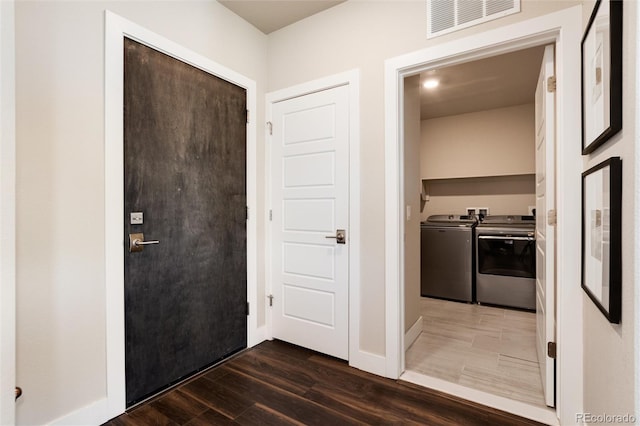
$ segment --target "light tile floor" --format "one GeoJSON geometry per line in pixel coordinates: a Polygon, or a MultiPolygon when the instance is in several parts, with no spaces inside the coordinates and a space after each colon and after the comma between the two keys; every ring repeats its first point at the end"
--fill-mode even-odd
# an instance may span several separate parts
{"type": "Polygon", "coordinates": [[[421,298],[421,314],[423,318],[423,331],[406,353],[406,369],[476,389],[539,406],[545,406],[536,350],[536,317],[535,313],[426,298],[421,298]]]}

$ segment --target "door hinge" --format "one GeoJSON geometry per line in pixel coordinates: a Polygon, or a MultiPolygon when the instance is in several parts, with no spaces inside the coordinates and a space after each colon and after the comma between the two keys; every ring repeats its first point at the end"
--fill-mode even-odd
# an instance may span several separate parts
{"type": "Polygon", "coordinates": [[[250,207],[246,206],[246,220],[249,220],[249,208],[250,207]]]}
{"type": "Polygon", "coordinates": [[[267,297],[269,300],[269,306],[271,307],[273,306],[273,302],[274,296],[271,294],[270,293],[267,297]]]}
{"type": "Polygon", "coordinates": [[[547,78],[547,91],[551,93],[556,92],[556,87],[557,83],[555,75],[547,78]]]}
{"type": "Polygon", "coordinates": [[[271,222],[273,217],[272,210],[269,210],[269,219],[271,222]]]}
{"type": "Polygon", "coordinates": [[[273,135],[273,126],[272,122],[268,122],[266,123],[269,131],[269,135],[273,135]]]}
{"type": "Polygon", "coordinates": [[[250,314],[250,304],[248,301],[246,304],[246,315],[249,316],[250,314]]]}
{"type": "Polygon", "coordinates": [[[548,225],[555,226],[557,223],[557,211],[554,209],[547,211],[547,221],[548,225]]]}
{"type": "Polygon", "coordinates": [[[15,400],[16,400],[22,396],[23,392],[21,388],[16,386],[15,389],[15,400]]]}
{"type": "Polygon", "coordinates": [[[548,342],[547,347],[547,355],[549,358],[556,359],[557,350],[555,342],[548,342]]]}
{"type": "Polygon", "coordinates": [[[250,121],[250,112],[247,108],[246,113],[246,123],[249,123],[250,121]]]}

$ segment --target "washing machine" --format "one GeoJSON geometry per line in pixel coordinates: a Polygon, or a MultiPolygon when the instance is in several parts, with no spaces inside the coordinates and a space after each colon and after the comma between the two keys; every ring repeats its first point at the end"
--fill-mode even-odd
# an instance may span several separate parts
{"type": "Polygon", "coordinates": [[[421,295],[463,302],[474,302],[474,230],[478,221],[474,217],[463,215],[433,215],[428,217],[427,221],[421,223],[421,295]]]}

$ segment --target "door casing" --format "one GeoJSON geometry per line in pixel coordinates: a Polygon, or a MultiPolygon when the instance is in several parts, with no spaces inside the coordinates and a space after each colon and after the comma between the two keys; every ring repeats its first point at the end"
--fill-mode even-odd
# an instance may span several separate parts
{"type": "Polygon", "coordinates": [[[0,6],[0,160],[2,165],[0,169],[0,345],[0,384],[0,424],[15,424],[15,409],[14,388],[16,384],[16,308],[15,304],[16,286],[15,260],[16,256],[15,242],[16,238],[15,226],[16,220],[16,151],[15,128],[15,50],[14,1],[2,1],[0,6]]]}
{"type": "Polygon", "coordinates": [[[575,107],[580,98],[579,80],[574,77],[579,74],[580,58],[575,46],[579,45],[582,29],[581,7],[577,6],[521,22],[445,43],[387,60],[385,66],[385,156],[387,160],[385,173],[386,307],[386,377],[397,378],[404,372],[404,269],[404,253],[402,244],[404,231],[403,213],[404,205],[403,178],[404,174],[403,155],[403,81],[405,77],[430,69],[483,58],[539,45],[555,43],[556,47],[556,66],[558,82],[556,119],[558,140],[557,151],[557,189],[565,194],[557,203],[557,256],[565,260],[557,266],[558,340],[562,342],[558,345],[557,416],[561,424],[572,423],[576,412],[582,412],[582,350],[583,334],[581,323],[574,318],[581,318],[583,300],[579,287],[572,284],[580,281],[579,269],[570,265],[579,265],[580,242],[576,235],[580,235],[579,222],[574,219],[580,216],[580,190],[581,158],[579,154],[580,124],[579,108],[575,107]]]}
{"type": "MultiPolygon", "coordinates": [[[[121,215],[124,210],[123,157],[123,46],[125,37],[132,39],[230,82],[247,90],[247,105],[250,119],[247,125],[247,205],[248,209],[247,232],[247,300],[253,308],[257,306],[257,225],[256,122],[250,118],[256,115],[256,82],[248,78],[111,12],[106,10],[105,15],[105,248],[107,385],[106,420],[124,412],[126,407],[125,382],[124,285],[124,266],[123,243],[124,226],[121,215]]],[[[258,327],[257,309],[250,309],[247,325],[247,346],[251,347],[264,339],[264,330],[258,327]]]]}
{"type": "MultiPolygon", "coordinates": [[[[360,246],[361,242],[360,225],[360,141],[359,102],[359,70],[354,69],[269,93],[266,96],[266,118],[269,123],[272,119],[272,105],[277,102],[345,85],[349,85],[349,112],[350,116],[349,129],[350,134],[349,157],[349,240],[350,247],[349,270],[349,364],[355,367],[382,375],[384,371],[384,357],[361,350],[359,346],[360,336],[359,326],[360,312],[360,246]]],[[[266,230],[265,272],[266,278],[265,296],[271,293],[272,260],[270,250],[272,237],[269,214],[271,203],[270,192],[272,171],[271,164],[271,141],[268,125],[265,129],[265,139],[268,145],[265,152],[266,176],[264,189],[267,195],[265,216],[266,230]]],[[[272,339],[271,328],[271,318],[268,301],[265,297],[268,338],[272,339]]]]}

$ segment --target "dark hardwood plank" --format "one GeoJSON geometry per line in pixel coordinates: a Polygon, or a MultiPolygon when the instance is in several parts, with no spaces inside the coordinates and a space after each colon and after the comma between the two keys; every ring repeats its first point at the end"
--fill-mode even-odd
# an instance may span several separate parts
{"type": "Polygon", "coordinates": [[[317,385],[305,394],[305,397],[321,405],[332,409],[350,417],[355,418],[368,424],[411,424],[413,423],[403,418],[393,414],[381,407],[365,403],[364,405],[361,399],[343,395],[336,394],[333,389],[328,389],[321,385],[317,385]]]}
{"type": "Polygon", "coordinates": [[[258,352],[251,352],[236,360],[228,367],[238,372],[241,372],[298,395],[302,395],[306,392],[316,383],[316,379],[309,374],[306,368],[300,364],[267,357],[258,352]]]}
{"type": "Polygon", "coordinates": [[[242,395],[251,395],[255,402],[269,407],[275,412],[279,413],[283,416],[302,422],[307,425],[317,425],[321,426],[333,424],[347,425],[352,424],[366,424],[357,420],[353,419],[301,397],[241,373],[232,372],[224,377],[224,387],[242,395]]]}
{"type": "Polygon", "coordinates": [[[155,408],[159,412],[163,414],[168,418],[177,423],[182,425],[208,410],[208,407],[178,389],[168,393],[164,396],[150,403],[151,407],[155,408]]]}
{"type": "Polygon", "coordinates": [[[126,415],[133,423],[131,424],[138,426],[172,426],[177,424],[169,418],[149,405],[143,405],[136,408],[126,415]]]}
{"type": "MultiPolygon", "coordinates": [[[[269,350],[255,352],[254,356],[260,358],[262,363],[270,369],[281,366],[287,370],[286,377],[278,376],[282,379],[288,381],[290,385],[308,389],[314,384],[334,382],[336,386],[352,388],[354,392],[360,393],[374,383],[369,378],[378,378],[373,375],[367,375],[359,370],[347,366],[346,362],[330,357],[316,354],[307,350],[307,357],[287,357],[286,349],[289,344],[275,341],[265,345],[269,350]],[[285,354],[278,353],[283,350],[285,354]],[[314,362],[316,358],[321,361],[314,362]],[[346,369],[342,370],[343,365],[346,369]]],[[[247,374],[254,374],[245,368],[240,367],[238,363],[229,367],[247,374]]],[[[265,377],[265,375],[258,373],[258,377],[265,377]]],[[[298,350],[298,355],[302,351],[298,350]]]]}
{"type": "Polygon", "coordinates": [[[283,342],[273,341],[263,343],[242,353],[135,409],[109,422],[108,426],[132,426],[185,424],[190,426],[211,425],[346,425],[352,424],[371,425],[408,425],[531,426],[539,423],[409,383],[387,379],[349,367],[346,362],[283,342]]]}
{"type": "Polygon", "coordinates": [[[186,426],[235,426],[239,424],[231,419],[221,414],[214,410],[208,410],[203,413],[197,417],[186,423],[186,426]]]}
{"type": "MultiPolygon", "coordinates": [[[[227,386],[218,382],[209,380],[205,375],[198,379],[190,382],[179,388],[184,392],[193,398],[232,419],[234,419],[254,404],[254,400],[253,396],[249,394],[237,393],[227,386]]],[[[225,383],[229,375],[225,374],[225,383]]]]}
{"type": "MultiPolygon", "coordinates": [[[[393,403],[392,393],[397,392],[398,384],[394,381],[386,379],[349,367],[345,362],[322,355],[314,354],[306,359],[287,359],[288,367],[292,370],[301,369],[316,382],[313,392],[308,392],[305,396],[319,403],[326,404],[339,411],[350,416],[356,413],[362,413],[368,423],[374,422],[372,416],[379,421],[387,417],[390,422],[398,418],[420,422],[423,418],[402,410],[391,411],[389,404],[393,403]]],[[[266,358],[274,357],[274,350],[265,353],[261,351],[260,355],[266,358]]],[[[420,401],[418,407],[424,404],[420,401]]]]}
{"type": "Polygon", "coordinates": [[[284,360],[290,360],[295,359],[304,361],[317,354],[318,353],[306,348],[303,348],[283,341],[276,340],[266,341],[261,343],[260,354],[269,354],[284,360]]]}
{"type": "MultiPolygon", "coordinates": [[[[237,355],[230,360],[217,365],[217,366],[206,371],[202,374],[195,377],[201,377],[203,376],[208,378],[213,381],[215,381],[221,378],[225,375],[229,373],[230,369],[229,370],[230,361],[237,359],[239,355],[237,355]]],[[[243,355],[251,353],[251,351],[247,351],[240,354],[243,355]]]]}
{"type": "Polygon", "coordinates": [[[136,422],[132,419],[125,413],[105,423],[104,422],[104,426],[136,426],[136,422]]]}
{"type": "Polygon", "coordinates": [[[436,404],[426,398],[415,399],[408,394],[400,392],[392,386],[375,386],[359,395],[350,390],[332,386],[318,385],[313,389],[337,401],[361,411],[369,410],[379,415],[389,415],[418,424],[441,425],[446,426],[454,424],[475,425],[486,425],[487,417],[482,412],[466,410],[450,410],[440,403],[436,404]]]}
{"type": "Polygon", "coordinates": [[[293,420],[270,408],[261,404],[255,404],[236,419],[236,422],[244,426],[260,426],[264,425],[283,426],[300,426],[305,425],[305,423],[293,420]]]}

